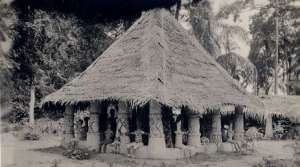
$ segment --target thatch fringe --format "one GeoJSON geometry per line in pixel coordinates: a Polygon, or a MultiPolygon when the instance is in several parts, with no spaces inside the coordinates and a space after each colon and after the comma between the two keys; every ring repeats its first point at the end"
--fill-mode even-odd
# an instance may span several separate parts
{"type": "Polygon", "coordinates": [[[273,116],[279,116],[288,118],[292,120],[300,119],[300,96],[262,96],[260,98],[264,105],[266,109],[266,114],[270,114],[273,116]]]}

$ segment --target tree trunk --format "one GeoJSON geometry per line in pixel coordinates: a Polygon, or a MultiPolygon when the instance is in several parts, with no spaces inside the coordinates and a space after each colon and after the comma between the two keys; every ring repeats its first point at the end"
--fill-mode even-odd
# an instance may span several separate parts
{"type": "Polygon", "coordinates": [[[278,91],[278,57],[279,51],[278,53],[279,38],[278,25],[279,27],[278,22],[278,16],[276,16],[276,21],[275,19],[276,23],[276,43],[275,58],[275,66],[274,64],[275,71],[274,76],[275,74],[274,78],[275,76],[274,81],[274,95],[277,95],[278,91]]]}
{"type": "Polygon", "coordinates": [[[35,121],[34,120],[34,113],[35,97],[35,90],[34,86],[32,86],[30,92],[30,102],[29,106],[30,104],[29,117],[29,122],[31,126],[33,126],[35,121]]]}
{"type": "Polygon", "coordinates": [[[181,0],[177,0],[177,5],[176,3],[177,7],[176,5],[176,11],[175,16],[176,20],[178,20],[179,14],[179,12],[181,8],[181,0]]]}

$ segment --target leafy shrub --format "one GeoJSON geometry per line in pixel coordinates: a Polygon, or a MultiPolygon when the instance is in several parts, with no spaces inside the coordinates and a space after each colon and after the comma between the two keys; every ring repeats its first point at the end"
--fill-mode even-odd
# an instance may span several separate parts
{"type": "Polygon", "coordinates": [[[40,132],[38,133],[45,135],[49,134],[53,135],[51,134],[57,135],[61,134],[63,129],[63,119],[60,119],[56,121],[50,119],[42,118],[43,119],[36,120],[36,126],[35,124],[36,129],[40,132]]]}
{"type": "Polygon", "coordinates": [[[87,150],[78,148],[74,148],[76,149],[69,149],[64,152],[63,155],[71,159],[83,160],[88,159],[90,158],[90,154],[87,150]]]}
{"type": "Polygon", "coordinates": [[[35,127],[32,127],[28,125],[24,125],[23,129],[21,130],[23,131],[17,132],[16,137],[20,138],[22,140],[39,140],[40,138],[40,136],[38,132],[35,127]]]}
{"type": "Polygon", "coordinates": [[[40,135],[36,132],[37,131],[33,129],[35,128],[30,127],[26,127],[22,135],[23,140],[38,140],[40,139],[40,135]]]}
{"type": "Polygon", "coordinates": [[[26,134],[25,132],[23,139],[26,140],[39,140],[40,138],[38,134],[31,132],[27,132],[26,134]]]}
{"type": "Polygon", "coordinates": [[[18,131],[22,129],[23,127],[24,126],[18,123],[11,124],[9,123],[3,123],[1,127],[1,132],[4,133],[10,132],[13,131],[18,131]]]}

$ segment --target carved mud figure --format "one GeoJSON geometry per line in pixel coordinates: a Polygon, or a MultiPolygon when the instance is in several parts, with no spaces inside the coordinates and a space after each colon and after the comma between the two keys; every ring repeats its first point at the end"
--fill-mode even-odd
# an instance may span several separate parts
{"type": "Polygon", "coordinates": [[[140,147],[143,146],[142,135],[144,134],[148,134],[140,129],[137,129],[136,131],[131,134],[134,134],[135,136],[135,142],[129,143],[127,147],[128,158],[129,157],[134,157],[135,155],[136,150],[140,147]]]}
{"type": "Polygon", "coordinates": [[[76,128],[78,132],[78,139],[81,140],[86,140],[87,138],[88,126],[88,122],[89,118],[87,117],[86,117],[82,120],[83,119],[78,119],[76,123],[76,128]]]}
{"type": "Polygon", "coordinates": [[[111,126],[112,125],[108,124],[107,129],[105,132],[105,141],[104,139],[103,143],[100,144],[100,154],[101,152],[106,153],[107,145],[112,143],[113,141],[113,131],[111,130],[111,126]]]}

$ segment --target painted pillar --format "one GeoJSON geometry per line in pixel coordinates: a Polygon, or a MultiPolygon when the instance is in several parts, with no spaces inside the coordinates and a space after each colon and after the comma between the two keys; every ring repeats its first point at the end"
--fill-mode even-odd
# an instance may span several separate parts
{"type": "MultiPolygon", "coordinates": [[[[177,126],[176,130],[177,129],[175,133],[176,137],[175,135],[175,148],[181,148],[185,145],[183,145],[182,135],[181,126],[181,121],[183,120],[179,120],[177,124],[176,122],[176,128],[177,126]]],[[[176,119],[180,116],[174,116],[174,120],[176,121],[176,119]]]]}
{"type": "Polygon", "coordinates": [[[245,140],[244,139],[244,119],[243,108],[241,106],[237,106],[236,108],[235,106],[235,116],[234,133],[234,140],[239,141],[245,140]]]}
{"type": "Polygon", "coordinates": [[[221,114],[219,110],[215,111],[214,110],[212,117],[212,126],[210,138],[210,141],[214,143],[218,143],[217,144],[222,142],[221,124],[221,114]]]}
{"type": "Polygon", "coordinates": [[[265,127],[265,137],[268,138],[272,138],[273,136],[272,120],[272,114],[267,113],[266,115],[266,119],[265,122],[266,120],[265,127]]]}
{"type": "Polygon", "coordinates": [[[70,143],[74,138],[74,116],[73,107],[72,107],[68,105],[65,107],[64,116],[64,131],[63,133],[61,145],[67,149],[70,143]]]}
{"type": "Polygon", "coordinates": [[[79,118],[77,116],[77,119],[75,119],[75,123],[74,130],[75,138],[78,142],[81,138],[80,129],[81,127],[79,118]]]}
{"type": "Polygon", "coordinates": [[[95,103],[91,103],[90,106],[89,110],[90,112],[90,117],[88,125],[87,142],[88,149],[92,151],[99,151],[100,141],[100,132],[99,123],[100,108],[102,107],[98,106],[98,103],[94,102],[95,103]]]}
{"type": "Polygon", "coordinates": [[[126,103],[121,101],[118,104],[118,109],[117,126],[117,132],[116,136],[119,136],[120,138],[120,152],[126,154],[124,153],[128,153],[127,152],[126,148],[128,143],[130,143],[129,132],[128,112],[128,108],[126,103]]]}
{"type": "Polygon", "coordinates": [[[190,113],[188,125],[189,127],[188,126],[189,132],[188,141],[188,145],[195,146],[201,146],[201,142],[200,140],[201,136],[200,129],[200,118],[199,114],[195,114],[193,112],[191,115],[190,113]]]}
{"type": "Polygon", "coordinates": [[[162,119],[161,112],[161,105],[155,101],[150,101],[149,104],[149,122],[150,130],[148,147],[154,151],[159,150],[166,147],[163,129],[162,119]]]}
{"type": "Polygon", "coordinates": [[[233,130],[233,125],[231,122],[229,127],[228,134],[228,141],[232,141],[233,139],[233,133],[234,135],[233,130]]]}

